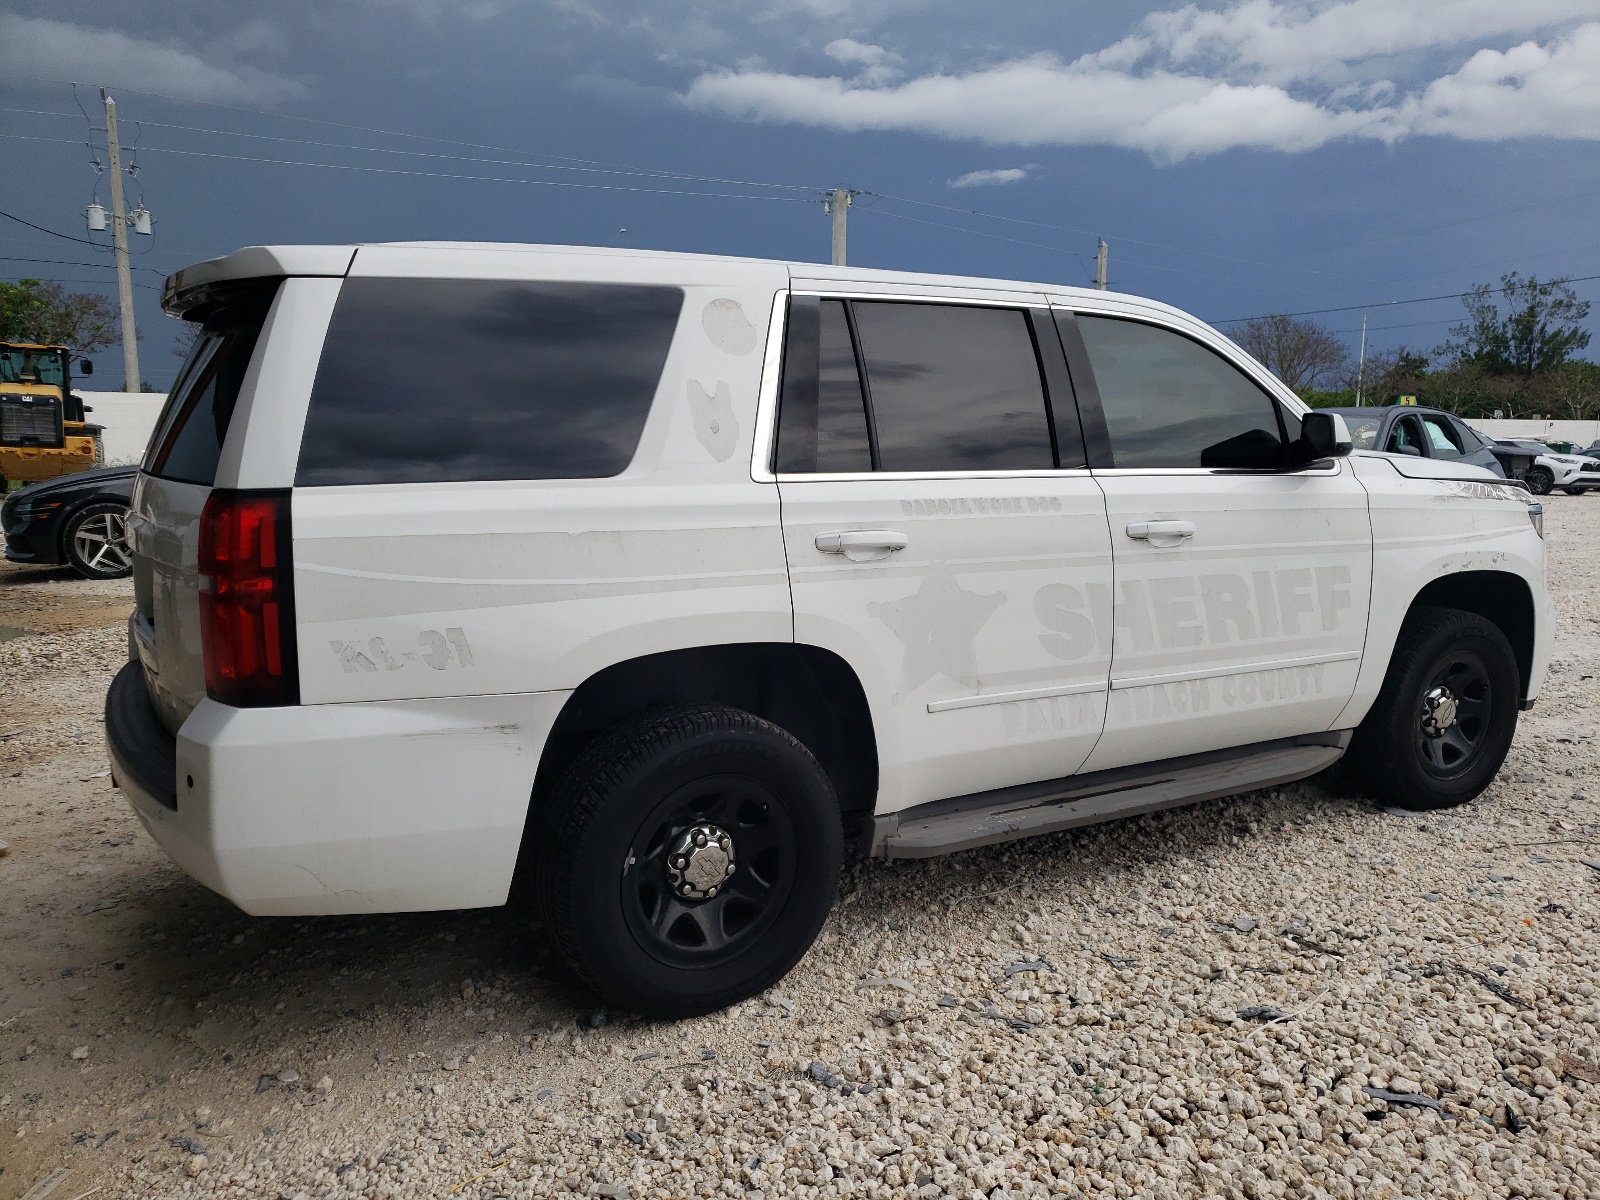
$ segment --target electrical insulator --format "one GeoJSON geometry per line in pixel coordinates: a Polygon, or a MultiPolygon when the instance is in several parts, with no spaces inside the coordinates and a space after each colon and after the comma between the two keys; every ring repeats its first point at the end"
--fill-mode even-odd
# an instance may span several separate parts
{"type": "Polygon", "coordinates": [[[97,203],[91,203],[86,210],[88,230],[96,232],[107,230],[107,215],[105,209],[97,203]]]}
{"type": "Polygon", "coordinates": [[[141,205],[130,215],[135,234],[152,235],[151,214],[141,205]]]}

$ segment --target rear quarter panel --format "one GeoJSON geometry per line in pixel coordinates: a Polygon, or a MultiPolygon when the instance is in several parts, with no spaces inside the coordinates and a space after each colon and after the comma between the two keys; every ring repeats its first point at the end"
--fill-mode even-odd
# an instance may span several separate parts
{"type": "Polygon", "coordinates": [[[351,274],[665,283],[684,287],[685,302],[642,439],[630,467],[611,479],[302,487],[294,491],[295,580],[302,700],[305,704],[570,689],[604,667],[636,656],[691,646],[792,639],[792,621],[776,486],[752,480],[749,465],[768,324],[775,295],[789,284],[782,266],[737,262],[690,263],[541,251],[455,251],[397,247],[360,250],[351,274]]]}

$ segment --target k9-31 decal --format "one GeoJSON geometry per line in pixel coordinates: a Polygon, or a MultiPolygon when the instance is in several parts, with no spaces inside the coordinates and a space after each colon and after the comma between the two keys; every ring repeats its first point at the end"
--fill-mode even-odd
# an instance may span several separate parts
{"type": "Polygon", "coordinates": [[[424,630],[417,636],[417,649],[400,649],[389,646],[383,637],[373,637],[363,642],[359,640],[343,641],[331,640],[327,643],[339,659],[345,673],[397,671],[412,663],[421,663],[437,671],[446,670],[453,663],[464,668],[473,666],[473,655],[463,629],[459,627],[449,627],[442,631],[424,630]]]}

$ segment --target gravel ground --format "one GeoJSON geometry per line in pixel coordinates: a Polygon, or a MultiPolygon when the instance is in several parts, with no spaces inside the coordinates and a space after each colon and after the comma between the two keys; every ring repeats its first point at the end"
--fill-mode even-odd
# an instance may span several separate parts
{"type": "Polygon", "coordinates": [[[37,630],[0,648],[0,996],[0,1197],[113,1197],[660,1196],[1440,1196],[1600,1197],[1600,868],[1600,755],[1600,497],[1546,499],[1559,630],[1550,680],[1490,794],[1462,810],[1420,817],[1384,813],[1327,779],[928,863],[854,865],[819,945],[772,994],[712,1017],[665,1025],[603,1012],[551,961],[525,910],[314,919],[250,919],[172,868],[109,788],[97,714],[106,683],[125,655],[126,588],[11,568],[0,575],[0,626],[37,630]]]}

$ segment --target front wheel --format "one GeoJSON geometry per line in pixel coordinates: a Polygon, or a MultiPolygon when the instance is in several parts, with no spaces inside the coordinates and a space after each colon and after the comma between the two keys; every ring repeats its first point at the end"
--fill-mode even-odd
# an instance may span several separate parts
{"type": "Polygon", "coordinates": [[[530,811],[540,911],[557,949],[607,1003],[652,1017],[679,1018],[711,1012],[756,994],[786,974],[812,944],[834,900],[843,852],[840,810],[829,778],[808,750],[780,727],[738,709],[709,705],[669,710],[637,720],[598,738],[568,771],[547,804],[530,811]]]}
{"type": "Polygon", "coordinates": [[[1550,494],[1554,487],[1555,480],[1553,474],[1548,468],[1535,466],[1526,473],[1526,481],[1531,492],[1536,495],[1542,496],[1550,494]]]}
{"type": "Polygon", "coordinates": [[[127,506],[114,503],[96,503],[88,506],[73,516],[64,533],[66,553],[69,564],[79,575],[89,579],[108,579],[124,577],[132,572],[132,556],[128,545],[126,524],[127,506]]]}
{"type": "Polygon", "coordinates": [[[1414,810],[1442,809],[1467,802],[1487,788],[1504,761],[1516,729],[1520,675],[1513,650],[1500,629],[1474,613],[1444,608],[1421,608],[1411,613],[1403,626],[1382,689],[1370,712],[1357,730],[1345,762],[1378,798],[1396,807],[1414,810]]]}

